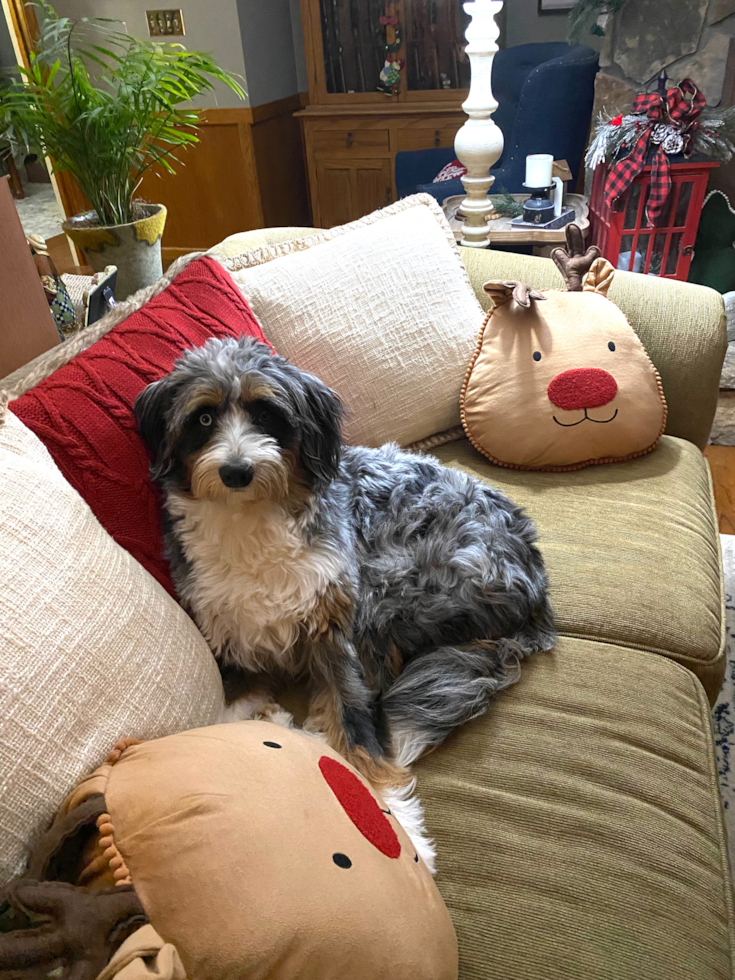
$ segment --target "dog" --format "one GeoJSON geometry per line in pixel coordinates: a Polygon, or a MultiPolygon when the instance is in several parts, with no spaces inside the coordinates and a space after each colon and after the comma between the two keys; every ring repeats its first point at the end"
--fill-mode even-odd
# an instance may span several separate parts
{"type": "Polygon", "coordinates": [[[283,715],[262,682],[265,675],[307,678],[311,705],[305,729],[323,734],[374,786],[399,790],[410,778],[406,769],[424,752],[440,744],[453,729],[484,712],[491,696],[517,679],[520,660],[531,653],[550,650],[556,638],[546,573],[531,520],[496,489],[429,456],[402,451],[392,443],[377,449],[342,445],[343,407],[337,395],[313,375],[304,372],[251,338],[211,340],[179,358],[170,374],[146,387],[135,402],[136,421],[151,456],[151,475],[163,492],[166,553],[180,600],[193,617],[222,666],[235,665],[252,683],[248,710],[282,721],[283,715]]]}

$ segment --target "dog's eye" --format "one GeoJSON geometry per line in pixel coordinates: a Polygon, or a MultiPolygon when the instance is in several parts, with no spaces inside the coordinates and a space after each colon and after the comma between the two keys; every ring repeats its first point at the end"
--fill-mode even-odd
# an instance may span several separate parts
{"type": "Polygon", "coordinates": [[[199,423],[203,426],[208,427],[212,425],[213,421],[212,415],[208,413],[202,413],[199,417],[199,423]]]}
{"type": "Polygon", "coordinates": [[[266,423],[272,420],[272,413],[265,409],[259,409],[256,413],[255,418],[258,423],[266,423]]]}

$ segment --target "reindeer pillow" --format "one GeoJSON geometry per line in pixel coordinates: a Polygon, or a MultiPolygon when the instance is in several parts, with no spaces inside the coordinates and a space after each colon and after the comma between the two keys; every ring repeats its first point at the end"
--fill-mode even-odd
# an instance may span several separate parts
{"type": "Polygon", "coordinates": [[[496,464],[527,470],[573,470],[590,464],[623,461],[653,450],[664,430],[667,410],[660,379],[642,344],[619,308],[605,297],[615,272],[594,246],[584,251],[581,232],[574,224],[567,227],[567,251],[557,247],[551,255],[566,280],[566,291],[536,291],[519,282],[487,282],[484,287],[495,305],[486,318],[462,388],[461,407],[463,426],[473,445],[496,464]]]}

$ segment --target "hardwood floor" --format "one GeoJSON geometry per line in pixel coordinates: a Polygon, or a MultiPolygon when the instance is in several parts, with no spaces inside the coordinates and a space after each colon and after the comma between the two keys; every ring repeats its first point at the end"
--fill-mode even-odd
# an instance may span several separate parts
{"type": "Polygon", "coordinates": [[[727,534],[735,534],[735,446],[706,446],[704,453],[710,465],[713,481],[716,506],[720,533],[727,534]]]}

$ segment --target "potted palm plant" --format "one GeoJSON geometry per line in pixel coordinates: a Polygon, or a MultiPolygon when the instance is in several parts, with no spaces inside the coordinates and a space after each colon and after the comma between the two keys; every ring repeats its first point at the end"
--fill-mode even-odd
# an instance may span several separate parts
{"type": "Polygon", "coordinates": [[[200,114],[188,103],[221,81],[241,97],[245,95],[235,75],[220,68],[209,54],[186,50],[182,45],[140,40],[120,30],[121,23],[100,18],[60,18],[48,2],[36,3],[40,32],[27,69],[19,67],[23,78],[0,91],[0,135],[25,146],[39,146],[52,162],[54,172],[69,171],[93,208],[66,221],[62,228],[83,251],[95,272],[112,263],[118,267],[117,297],[124,298],[162,275],[160,243],[167,212],[163,205],[136,200],[135,194],[145,173],[156,166],[172,174],[181,151],[199,141],[195,131],[200,114]]]}

